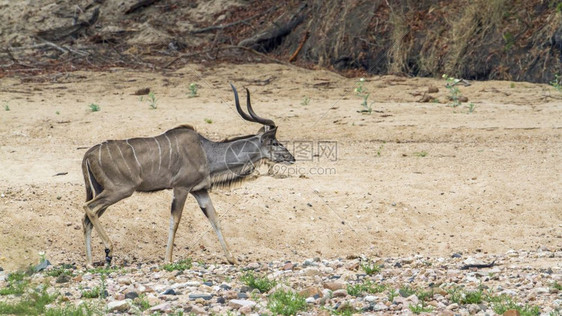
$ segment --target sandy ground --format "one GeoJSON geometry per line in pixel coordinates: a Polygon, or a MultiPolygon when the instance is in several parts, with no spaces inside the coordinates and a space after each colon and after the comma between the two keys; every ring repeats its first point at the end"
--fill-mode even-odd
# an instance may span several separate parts
{"type": "MultiPolygon", "coordinates": [[[[78,72],[37,77],[39,82],[23,82],[18,78],[2,78],[0,93],[0,268],[14,269],[36,263],[42,250],[51,262],[84,264],[84,249],[81,222],[85,195],[80,163],[86,149],[104,140],[156,135],[183,123],[192,124],[201,133],[215,140],[257,132],[260,126],[243,121],[235,112],[228,82],[251,89],[254,108],[262,116],[274,119],[279,127],[278,136],[292,150],[299,161],[285,170],[274,165],[272,174],[262,165],[261,177],[230,190],[216,190],[211,194],[225,234],[235,256],[244,262],[318,257],[426,255],[448,256],[455,252],[502,253],[510,249],[562,248],[562,94],[547,85],[495,81],[474,83],[459,90],[476,106],[473,114],[464,106],[454,108],[446,106],[446,91],[443,80],[389,76],[368,78],[364,84],[375,111],[372,115],[359,114],[361,99],[352,93],[357,79],[347,79],[323,70],[307,70],[274,64],[247,65],[221,65],[211,68],[195,65],[167,73],[134,72],[120,69],[100,73],[78,72]],[[148,102],[133,94],[137,89],[150,87],[157,97],[157,109],[150,109],[148,102]],[[434,95],[443,103],[416,103],[428,86],[438,86],[440,91],[434,95]],[[200,86],[197,98],[188,98],[188,85],[194,81],[200,86]],[[102,110],[95,112],[89,110],[89,104],[97,103],[102,110]]],[[[100,220],[115,243],[115,262],[160,262],[164,257],[172,192],[164,191],[150,194],[136,194],[110,208],[100,220]]],[[[177,235],[174,259],[190,257],[196,260],[225,261],[216,236],[193,198],[189,199],[177,235]]],[[[94,231],[94,260],[103,260],[103,245],[94,231]]]]}

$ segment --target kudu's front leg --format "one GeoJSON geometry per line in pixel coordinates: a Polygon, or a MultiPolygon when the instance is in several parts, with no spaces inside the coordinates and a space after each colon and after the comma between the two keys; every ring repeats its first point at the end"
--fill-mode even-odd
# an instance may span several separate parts
{"type": "Polygon", "coordinates": [[[228,262],[232,264],[237,264],[238,262],[231,253],[226,243],[222,234],[216,213],[213,205],[207,190],[199,190],[201,191],[191,192],[196,199],[201,209],[205,215],[209,220],[217,235],[220,243],[226,256],[228,262]]]}
{"type": "Polygon", "coordinates": [[[166,261],[170,264],[172,261],[172,257],[175,235],[179,225],[181,219],[182,213],[186,200],[188,194],[188,190],[180,188],[174,188],[174,197],[172,202],[171,211],[171,215],[168,240],[166,251],[166,261]]]}

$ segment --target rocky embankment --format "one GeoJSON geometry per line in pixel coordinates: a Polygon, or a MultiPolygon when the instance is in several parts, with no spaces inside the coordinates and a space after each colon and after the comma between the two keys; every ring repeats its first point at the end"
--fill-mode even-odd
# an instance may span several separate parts
{"type": "MultiPolygon", "coordinates": [[[[371,261],[361,258],[353,258],[325,260],[318,258],[308,259],[301,262],[254,262],[237,266],[184,261],[169,265],[155,265],[141,264],[109,269],[84,270],[68,266],[48,266],[45,270],[23,278],[28,281],[24,294],[11,294],[5,290],[0,297],[0,311],[9,304],[16,305],[30,293],[46,292],[52,299],[42,310],[61,312],[80,309],[96,314],[120,313],[131,314],[211,314],[220,315],[253,314],[257,315],[290,314],[310,315],[395,314],[406,315],[422,313],[441,315],[560,315],[562,308],[562,250],[543,250],[534,251],[512,251],[499,255],[477,253],[469,255],[457,253],[447,258],[415,256],[404,258],[381,258],[371,261]]],[[[0,289],[16,288],[18,281],[4,270],[0,275],[0,289]]]]}

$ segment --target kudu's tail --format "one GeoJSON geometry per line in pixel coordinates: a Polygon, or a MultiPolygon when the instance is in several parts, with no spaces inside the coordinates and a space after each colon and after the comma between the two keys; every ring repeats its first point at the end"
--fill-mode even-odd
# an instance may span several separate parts
{"type": "Polygon", "coordinates": [[[91,200],[100,193],[103,189],[99,182],[95,178],[94,174],[92,173],[90,165],[88,160],[84,159],[82,163],[82,169],[85,183],[86,193],[86,202],[91,200]]]}

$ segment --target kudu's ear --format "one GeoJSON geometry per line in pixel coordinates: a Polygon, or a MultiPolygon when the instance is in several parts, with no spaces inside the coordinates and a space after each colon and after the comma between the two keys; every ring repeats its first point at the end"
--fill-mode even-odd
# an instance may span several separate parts
{"type": "Polygon", "coordinates": [[[263,134],[267,132],[274,131],[276,131],[272,134],[274,134],[274,136],[277,129],[277,127],[276,126],[272,128],[271,126],[262,126],[258,131],[257,135],[258,134],[263,134]]]}
{"type": "Polygon", "coordinates": [[[262,140],[270,138],[275,138],[277,129],[277,127],[267,129],[269,128],[265,126],[260,129],[259,134],[261,134],[260,137],[262,140]]]}

